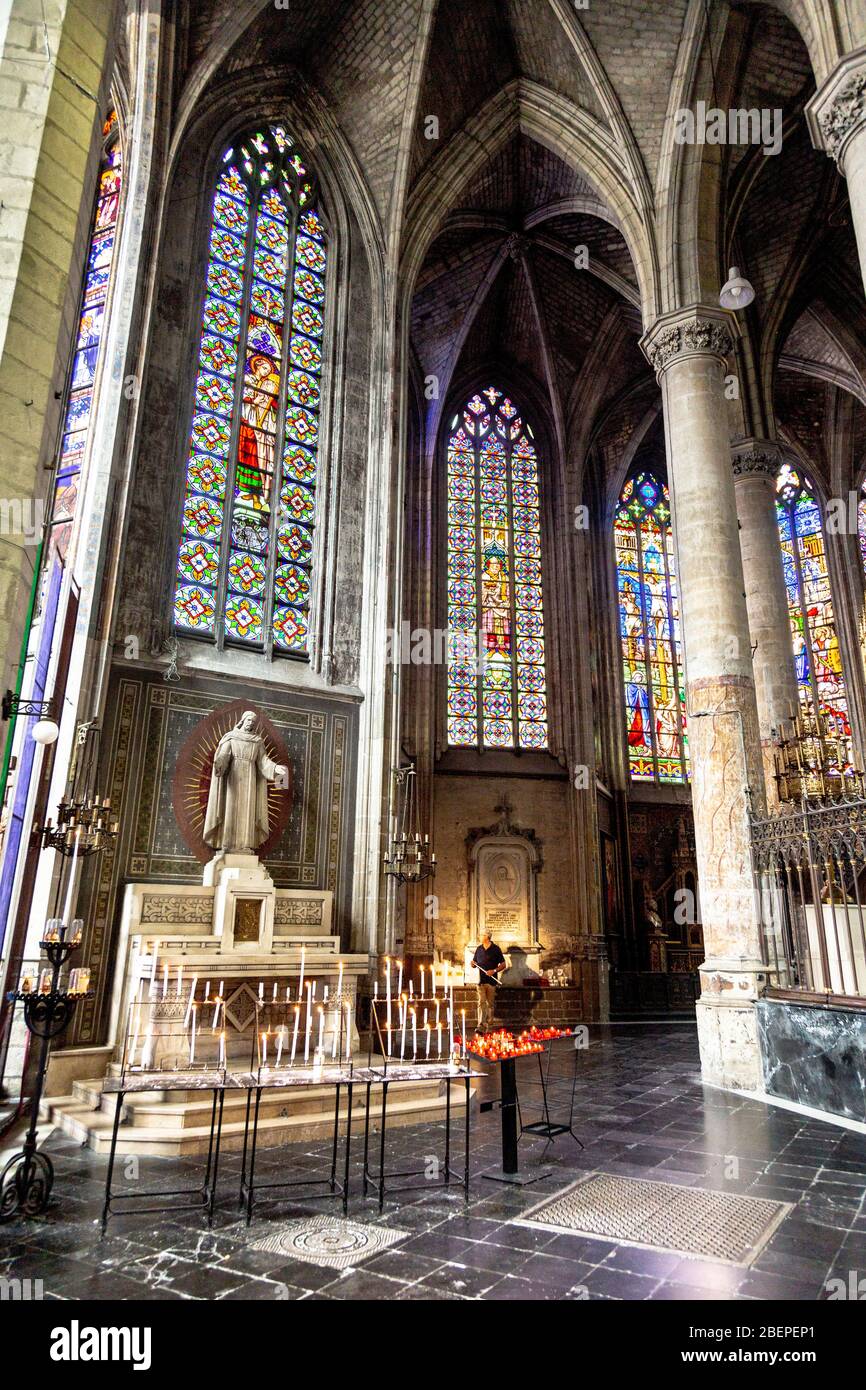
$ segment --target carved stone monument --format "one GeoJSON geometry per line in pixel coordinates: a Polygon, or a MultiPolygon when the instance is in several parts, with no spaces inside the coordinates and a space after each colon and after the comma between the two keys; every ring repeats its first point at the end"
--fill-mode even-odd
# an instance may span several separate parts
{"type": "Polygon", "coordinates": [[[534,831],[518,828],[511,820],[512,806],[504,799],[495,809],[500,818],[493,826],[472,830],[467,838],[470,884],[471,938],[469,955],[486,929],[509,958],[509,968],[501,977],[503,983],[517,985],[539,977],[542,946],[537,937],[537,876],[543,862],[534,831]]]}

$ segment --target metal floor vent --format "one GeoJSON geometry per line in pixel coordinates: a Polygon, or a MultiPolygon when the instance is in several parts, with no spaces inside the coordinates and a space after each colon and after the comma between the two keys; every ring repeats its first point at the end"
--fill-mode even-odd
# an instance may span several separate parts
{"type": "Polygon", "coordinates": [[[365,1224],[324,1215],[285,1222],[264,1238],[249,1243],[252,1249],[284,1254],[289,1258],[340,1270],[354,1266],[407,1237],[411,1232],[370,1224],[365,1224]]]}
{"type": "Polygon", "coordinates": [[[575,1184],[527,1211],[518,1224],[577,1234],[743,1266],[750,1265],[792,1207],[788,1203],[661,1182],[592,1172],[575,1184]]]}

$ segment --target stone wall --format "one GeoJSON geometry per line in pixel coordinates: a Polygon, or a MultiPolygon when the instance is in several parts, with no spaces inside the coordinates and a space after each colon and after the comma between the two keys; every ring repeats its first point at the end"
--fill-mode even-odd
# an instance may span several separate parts
{"type": "Polygon", "coordinates": [[[462,962],[464,950],[470,939],[469,873],[466,838],[471,830],[492,825],[497,821],[496,808],[506,793],[512,807],[511,822],[522,829],[533,829],[540,845],[543,864],[537,876],[538,938],[549,953],[567,953],[574,949],[576,932],[589,930],[588,925],[575,923],[575,867],[570,835],[568,797],[570,784],[563,778],[527,779],[448,775],[435,777],[434,840],[437,858],[435,885],[439,915],[432,925],[436,949],[462,962]]]}

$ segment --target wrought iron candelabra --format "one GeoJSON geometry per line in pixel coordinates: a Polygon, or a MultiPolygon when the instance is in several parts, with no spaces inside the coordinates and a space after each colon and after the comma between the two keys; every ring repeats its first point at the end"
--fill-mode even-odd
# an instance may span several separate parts
{"type": "Polygon", "coordinates": [[[774,750],[775,778],[780,802],[830,801],[864,796],[864,774],[852,767],[848,738],[831,736],[822,717],[811,711],[801,711],[782,724],[779,742],[774,750]]]}
{"type": "Polygon", "coordinates": [[[18,990],[8,993],[9,1000],[23,1002],[25,1023],[29,1033],[40,1042],[36,1082],[30,1105],[30,1123],[22,1150],[7,1162],[0,1175],[0,1222],[10,1221],[19,1212],[28,1217],[41,1214],[48,1204],[54,1180],[54,1171],[50,1158],[37,1148],[39,1113],[51,1041],[62,1033],[70,1023],[79,999],[89,995],[89,969],[71,970],[63,988],[59,985],[61,970],[81,942],[81,920],[75,920],[69,929],[58,919],[50,919],[39,947],[47,957],[50,967],[42,971],[38,981],[32,981],[25,973],[18,990]]]}
{"type": "Polygon", "coordinates": [[[112,819],[110,797],[100,797],[96,787],[99,757],[99,729],[94,721],[80,725],[76,738],[75,766],[70,792],[59,802],[56,826],[50,819],[39,830],[43,848],[53,848],[65,857],[85,858],[103,849],[118,833],[118,822],[112,819]]]}
{"type": "Polygon", "coordinates": [[[399,789],[405,786],[405,794],[394,837],[384,856],[384,872],[400,883],[419,882],[435,874],[436,868],[436,856],[431,851],[428,834],[421,835],[417,801],[415,767],[396,769],[394,773],[399,789]]]}

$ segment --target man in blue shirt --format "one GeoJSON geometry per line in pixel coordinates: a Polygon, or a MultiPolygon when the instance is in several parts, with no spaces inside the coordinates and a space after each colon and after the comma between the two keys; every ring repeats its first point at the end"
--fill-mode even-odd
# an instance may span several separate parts
{"type": "Polygon", "coordinates": [[[472,963],[479,971],[479,982],[477,988],[477,1032],[486,1034],[492,1023],[495,999],[495,992],[499,982],[498,975],[508,967],[504,956],[498,945],[493,942],[489,933],[485,930],[481,942],[474,955],[472,963]]]}

